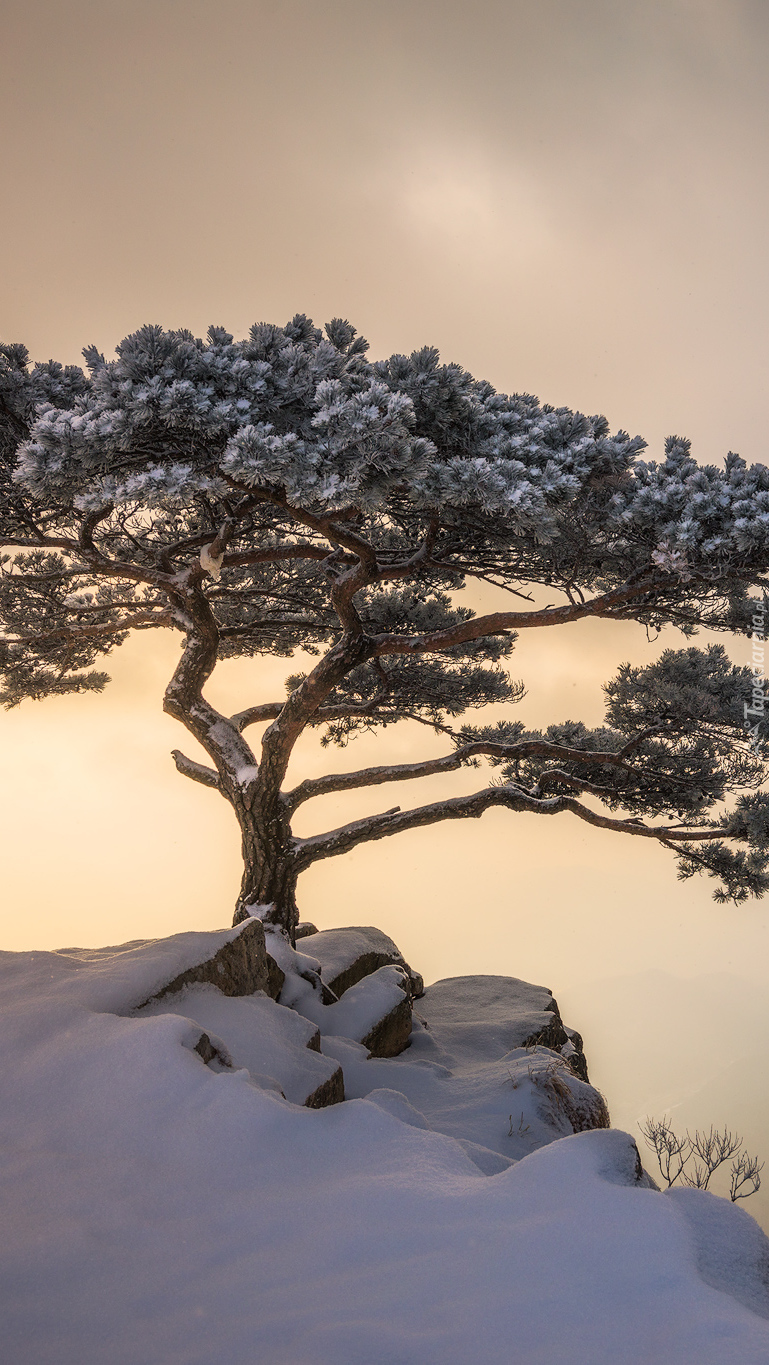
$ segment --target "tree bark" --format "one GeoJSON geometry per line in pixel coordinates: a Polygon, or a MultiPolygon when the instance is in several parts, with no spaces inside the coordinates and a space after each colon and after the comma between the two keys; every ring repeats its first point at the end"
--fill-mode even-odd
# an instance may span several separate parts
{"type": "Polygon", "coordinates": [[[233,919],[234,926],[244,920],[255,906],[271,906],[269,914],[261,916],[266,922],[277,924],[286,931],[293,945],[298,917],[296,898],[297,867],[293,848],[288,814],[279,795],[270,798],[257,781],[245,795],[228,793],[241,829],[243,872],[240,891],[233,919]]]}

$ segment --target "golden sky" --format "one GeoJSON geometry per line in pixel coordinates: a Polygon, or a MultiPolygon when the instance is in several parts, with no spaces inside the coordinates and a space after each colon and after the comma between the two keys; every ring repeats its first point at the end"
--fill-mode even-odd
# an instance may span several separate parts
{"type": "MultiPolygon", "coordinates": [[[[0,190],[4,200],[0,335],[27,344],[34,357],[76,361],[87,342],[107,352],[145,321],[203,332],[213,322],[243,336],[253,321],[347,316],[370,341],[374,357],[429,344],[499,387],[608,416],[612,425],[646,435],[654,457],[669,433],[691,436],[699,459],[719,462],[729,448],[765,461],[768,284],[766,249],[769,8],[760,0],[396,0],[151,0],[2,0],[0,190]]],[[[706,882],[679,884],[669,855],[580,825],[493,812],[482,819],[417,831],[315,867],[299,884],[301,909],[319,924],[379,923],[429,979],[468,970],[504,972],[549,984],[568,1003],[569,981],[661,965],[682,975],[725,968],[764,977],[769,930],[766,906],[714,907],[706,882]]],[[[159,707],[178,644],[172,636],[130,643],[110,662],[115,681],[103,696],[55,699],[1,716],[3,899],[0,945],[11,948],[96,944],[229,923],[239,877],[236,824],[220,797],[179,777],[168,754],[184,738],[159,707]]],[[[517,714],[533,725],[568,717],[601,721],[601,685],[624,659],[648,660],[658,648],[634,625],[579,624],[522,638],[512,665],[530,689],[517,714]]],[[[308,739],[296,756],[295,773],[349,767],[443,751],[430,732],[407,727],[330,754],[308,739]]],[[[283,663],[227,664],[208,692],[231,711],[282,694],[283,663]]],[[[361,809],[351,796],[306,806],[306,829],[331,828],[361,809]]],[[[362,810],[434,799],[447,785],[434,779],[385,796],[363,793],[362,810]]],[[[480,773],[455,775],[452,790],[474,789],[480,773]]],[[[734,660],[748,661],[747,641],[734,641],[734,660]]]]}

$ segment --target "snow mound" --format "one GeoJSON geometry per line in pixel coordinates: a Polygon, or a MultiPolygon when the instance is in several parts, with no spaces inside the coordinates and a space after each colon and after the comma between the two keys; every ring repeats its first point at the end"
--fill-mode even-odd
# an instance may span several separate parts
{"type": "Polygon", "coordinates": [[[317,1107],[336,1077],[336,1098],[344,1099],[343,1079],[337,1064],[310,1047],[318,1045],[318,1030],[308,1021],[262,994],[233,999],[225,996],[212,985],[193,985],[172,996],[154,1002],[139,1012],[142,1017],[176,1014],[199,1024],[209,1035],[214,1034],[224,1041],[233,1066],[246,1068],[252,1079],[263,1085],[266,1079],[274,1082],[285,1098],[297,1104],[317,1107]]]}
{"type": "Polygon", "coordinates": [[[769,1240],[756,1222],[746,1211],[730,1201],[707,1192],[694,1189],[673,1187],[665,1192],[689,1223],[699,1272],[706,1283],[731,1295],[757,1313],[769,1319],[769,1240]]]}

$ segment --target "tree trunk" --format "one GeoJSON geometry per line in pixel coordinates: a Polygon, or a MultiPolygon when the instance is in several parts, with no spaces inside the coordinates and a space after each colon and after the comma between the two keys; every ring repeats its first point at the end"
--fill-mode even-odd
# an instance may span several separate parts
{"type": "Polygon", "coordinates": [[[240,792],[232,801],[241,830],[244,871],[232,924],[238,924],[248,916],[251,906],[272,906],[269,915],[262,915],[264,921],[278,925],[286,931],[293,945],[298,915],[295,894],[298,871],[292,850],[289,822],[278,801],[266,804],[258,790],[243,798],[240,792]]]}

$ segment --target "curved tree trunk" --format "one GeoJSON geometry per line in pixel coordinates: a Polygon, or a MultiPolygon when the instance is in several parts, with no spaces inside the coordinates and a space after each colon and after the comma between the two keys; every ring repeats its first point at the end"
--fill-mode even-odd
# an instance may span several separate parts
{"type": "Polygon", "coordinates": [[[256,759],[239,726],[217,711],[202,695],[202,687],[213,670],[217,657],[219,634],[215,619],[199,585],[200,570],[190,575],[186,591],[169,594],[178,613],[178,623],[187,635],[184,650],[164,696],[164,710],[181,722],[202,745],[216,766],[209,769],[177,752],[173,754],[179,770],[204,785],[214,787],[232,805],[241,830],[244,871],[233,921],[236,925],[248,916],[250,906],[272,906],[270,920],[285,929],[293,944],[298,916],[294,894],[298,872],[292,846],[289,812],[280,794],[280,783],[290,752],[290,747],[282,765],[263,763],[257,768],[256,759]]]}
{"type": "MultiPolygon", "coordinates": [[[[286,700],[262,737],[260,762],[243,736],[244,715],[226,718],[205,699],[201,690],[212,672],[218,656],[219,630],[211,607],[201,588],[202,567],[191,566],[183,583],[176,581],[167,587],[176,623],[186,636],[184,651],[164,694],[164,710],[181,722],[205,749],[215,766],[211,769],[174,751],[177,768],[190,778],[215,789],[232,805],[241,830],[244,871],[233,921],[236,925],[247,917],[252,906],[272,907],[262,916],[285,930],[293,945],[298,918],[295,891],[300,866],[290,827],[292,807],[281,793],[293,747],[323,702],[347,673],[373,655],[374,643],[359,630],[344,634],[286,700]]],[[[368,582],[368,569],[350,577],[348,596],[360,578],[368,582]]],[[[358,622],[343,592],[342,608],[358,622]]]]}

